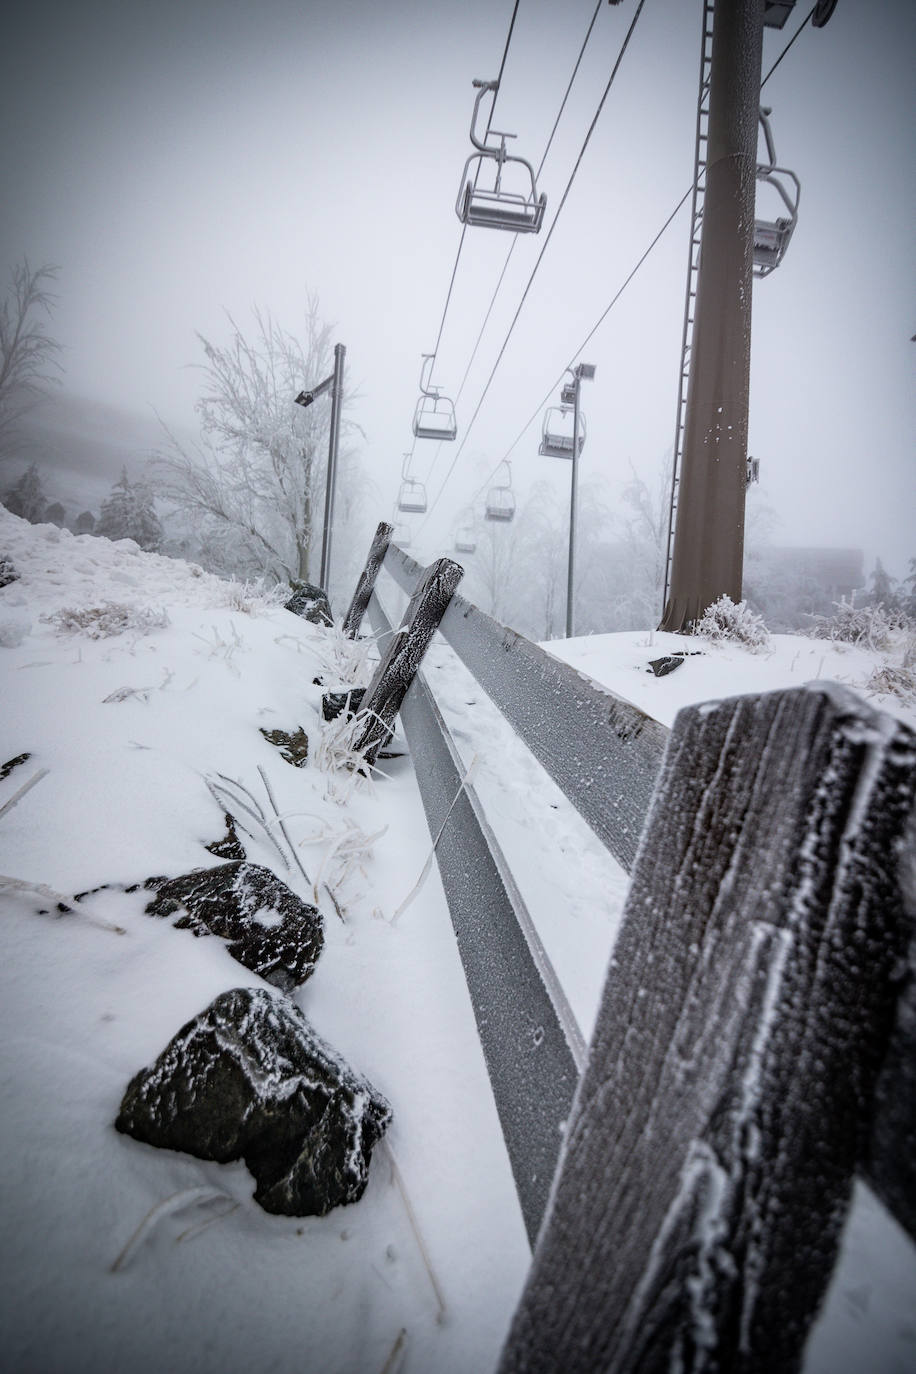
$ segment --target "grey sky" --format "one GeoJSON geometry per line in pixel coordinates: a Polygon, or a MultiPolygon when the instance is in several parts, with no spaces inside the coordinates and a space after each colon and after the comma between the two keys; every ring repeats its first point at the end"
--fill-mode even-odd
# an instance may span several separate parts
{"type": "MultiPolygon", "coordinates": [[[[3,144],[0,270],[22,257],[61,264],[58,333],[66,348],[66,386],[80,393],[189,422],[198,385],[196,330],[220,340],[226,307],[245,325],[256,302],[295,332],[306,291],[314,291],[348,350],[349,379],[362,393],[354,416],[367,432],[363,462],[383,490],[379,518],[389,516],[403,451],[409,448],[420,358],[435,342],[461,229],[453,208],[468,144],[473,78],[496,76],[512,8],[511,0],[395,0],[384,6],[364,0],[181,0],[60,3],[30,0],[7,25],[0,71],[3,144]]],[[[761,460],[762,480],[748,500],[770,502],[780,514],[777,542],[854,544],[885,557],[899,574],[915,550],[914,394],[914,70],[916,6],[911,0],[840,0],[828,26],[804,32],[766,88],[779,157],[803,182],[799,226],[782,268],[755,286],[750,448],[761,460]]],[[[424,553],[448,547],[460,509],[505,453],[691,181],[701,0],[648,0],[528,300],[456,471],[424,533],[424,553]]],[[[632,465],[648,479],[672,440],[686,262],[686,208],[582,354],[599,369],[583,394],[590,427],[581,476],[601,482],[612,505],[632,465]]],[[[519,135],[514,149],[538,163],[595,1],[521,0],[494,123],[519,135]]],[[[469,229],[435,369],[446,391],[458,388],[510,241],[509,235],[469,229]]],[[[635,0],[602,9],[542,180],[551,219],[633,12],[635,0]]],[[[473,412],[544,236],[521,239],[458,408],[459,427],[473,412]]],[[[518,492],[543,479],[566,502],[569,466],[538,457],[536,424],[511,452],[518,492]]],[[[435,496],[456,449],[420,442],[413,469],[435,496]]],[[[766,71],[810,6],[803,0],[784,31],[765,34],[766,71]]]]}

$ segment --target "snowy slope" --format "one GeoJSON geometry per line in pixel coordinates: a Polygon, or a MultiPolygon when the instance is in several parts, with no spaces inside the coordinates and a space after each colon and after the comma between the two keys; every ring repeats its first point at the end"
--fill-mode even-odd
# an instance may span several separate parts
{"type": "MultiPolygon", "coordinates": [[[[263,769],[309,882],[301,875],[277,826],[244,838],[250,859],[269,865],[306,900],[316,885],[328,942],[315,974],[294,996],[322,1036],[389,1099],[395,1112],[387,1149],[377,1150],[364,1199],[321,1219],[270,1217],[252,1202],[248,1171],[153,1149],[116,1134],[112,1124],[129,1077],[154,1059],[180,1025],[226,988],[259,984],[213,939],[199,939],[143,915],[144,894],[105,889],[62,916],[36,914],[48,901],[28,888],[0,888],[4,936],[0,1124],[3,1248],[2,1318],[8,1367],[16,1371],[239,1370],[474,1374],[492,1369],[527,1268],[528,1250],[445,903],[434,866],[414,901],[391,921],[423,869],[430,843],[408,757],[386,763],[387,777],[361,789],[314,766],[321,693],[348,669],[338,637],[292,616],[262,595],[120,543],[28,525],[0,509],[0,555],[9,555],[21,577],[0,591],[0,763],[28,750],[32,757],[0,783],[0,809],[42,768],[49,771],[0,820],[0,873],[68,896],[104,883],[125,885],[215,862],[202,846],[222,835],[222,814],[205,783],[223,773],[247,787],[270,816],[263,769]],[[258,730],[299,726],[309,734],[313,758],[304,770],[288,766],[258,730]],[[95,609],[81,629],[65,611],[95,609]]],[[[624,876],[442,644],[430,656],[429,675],[496,830],[586,1034],[591,1026],[627,887],[624,876]]],[[[684,702],[829,676],[864,683],[875,656],[792,637],[774,638],[768,656],[715,648],[663,680],[645,671],[672,638],[631,633],[547,646],[668,724],[684,702]]],[[[905,1313],[916,1295],[913,1248],[861,1189],[825,1321],[810,1350],[809,1374],[858,1368],[904,1370],[916,1347],[905,1313]],[[857,1350],[879,1355],[883,1363],[855,1364],[857,1350]]]]}

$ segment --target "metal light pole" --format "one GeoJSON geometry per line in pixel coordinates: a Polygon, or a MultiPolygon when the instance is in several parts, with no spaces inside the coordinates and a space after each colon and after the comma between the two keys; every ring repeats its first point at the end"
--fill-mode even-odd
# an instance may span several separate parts
{"type": "Polygon", "coordinates": [[[331,394],[331,410],[328,461],[319,584],[327,592],[329,577],[334,499],[339,442],[340,421],[343,393],[343,377],[346,348],[342,343],[334,346],[334,372],[310,391],[302,391],[294,398],[297,404],[307,407],[319,396],[330,390],[331,394]]]}
{"type": "Polygon", "coordinates": [[[566,638],[573,638],[574,612],[574,592],[575,546],[577,515],[578,463],[579,455],[580,384],[583,379],[592,380],[596,370],[594,365],[582,363],[573,368],[574,380],[571,387],[564,388],[563,399],[566,400],[570,391],[572,392],[573,414],[573,428],[568,567],[566,618],[566,638]]]}

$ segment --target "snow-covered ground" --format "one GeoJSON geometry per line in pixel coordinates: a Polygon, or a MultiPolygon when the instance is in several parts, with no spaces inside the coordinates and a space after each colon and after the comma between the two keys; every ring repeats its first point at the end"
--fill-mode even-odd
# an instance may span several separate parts
{"type": "MultiPolygon", "coordinates": [[[[0,508],[0,547],[20,576],[0,591],[0,762],[30,753],[0,784],[0,809],[42,769],[40,780],[0,817],[0,873],[25,886],[0,886],[3,926],[0,1085],[3,1366],[22,1374],[287,1370],[303,1374],[484,1374],[494,1366],[530,1257],[436,865],[411,904],[391,919],[420,876],[431,846],[409,758],[394,759],[370,788],[316,767],[322,691],[342,678],[341,641],[254,593],[132,546],[23,523],[0,508]],[[395,1117],[360,1202],[316,1219],[269,1216],[254,1203],[248,1170],[152,1149],[112,1128],[127,1081],[221,990],[260,984],[214,939],[200,939],[142,914],[147,894],[122,889],[155,874],[175,875],[216,862],[203,846],[223,835],[222,811],[206,785],[223,775],[245,786],[272,817],[264,771],[307,881],[277,826],[243,837],[250,859],[266,865],[324,913],[326,947],[313,977],[293,995],[322,1037],[391,1101],[395,1117]],[[313,756],[302,770],[287,764],[258,728],[307,731],[313,756]],[[37,913],[54,905],[36,884],[67,897],[106,884],[66,915],[37,913]]],[[[442,644],[431,652],[429,675],[485,804],[585,1032],[590,1031],[627,880],[442,644]]],[[[633,633],[549,645],[558,654],[667,723],[685,702],[832,676],[861,687],[876,662],[873,654],[794,637],[776,637],[766,655],[713,647],[667,678],[654,679],[645,664],[682,640],[633,633]]],[[[807,1360],[808,1374],[912,1369],[916,1355],[914,1250],[865,1189],[858,1189],[839,1270],[807,1360]]],[[[877,703],[916,719],[915,711],[889,698],[877,703]]]]}

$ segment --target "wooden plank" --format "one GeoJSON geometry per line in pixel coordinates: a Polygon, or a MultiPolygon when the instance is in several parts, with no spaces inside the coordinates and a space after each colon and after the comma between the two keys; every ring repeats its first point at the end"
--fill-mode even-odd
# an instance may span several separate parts
{"type": "MultiPolygon", "coordinates": [[[[632,868],[669,732],[652,717],[490,617],[459,595],[454,595],[438,628],[527,746],[625,870],[632,868]]],[[[411,590],[418,566],[395,545],[390,547],[384,567],[404,590],[411,590]]]]}
{"type": "MultiPolygon", "coordinates": [[[[463,782],[465,770],[421,671],[415,678],[401,705],[401,720],[414,758],[423,759],[416,776],[433,842],[438,838],[436,857],[458,945],[494,1097],[530,1243],[534,1244],[546,1206],[566,1121],[586,1051],[582,1035],[471,783],[463,782]]],[[[384,636],[391,627],[376,594],[370,602],[369,615],[374,629],[384,636]]]]}
{"type": "Polygon", "coordinates": [[[374,764],[379,750],[391,739],[397,713],[453,593],[463,575],[463,568],[451,559],[441,558],[424,570],[413,591],[403,622],[391,636],[369,685],[357,716],[361,726],[354,738],[354,749],[362,754],[368,766],[374,764]]]}
{"type": "Polygon", "coordinates": [[[379,572],[387,552],[393,528],[389,523],[381,522],[377,528],[370,547],[366,563],[360,576],[349,607],[342,623],[343,634],[352,639],[356,638],[372,593],[379,572]]]}
{"type": "Polygon", "coordinates": [[[499,1368],[501,1374],[700,1374],[788,1374],[801,1368],[805,1337],[830,1277],[862,1140],[873,1117],[876,1082],[893,1030],[899,985],[912,933],[895,866],[916,792],[916,735],[832,683],[689,708],[677,717],[640,850],[587,1064],[574,1104],[561,1166],[529,1276],[499,1368]]]}

